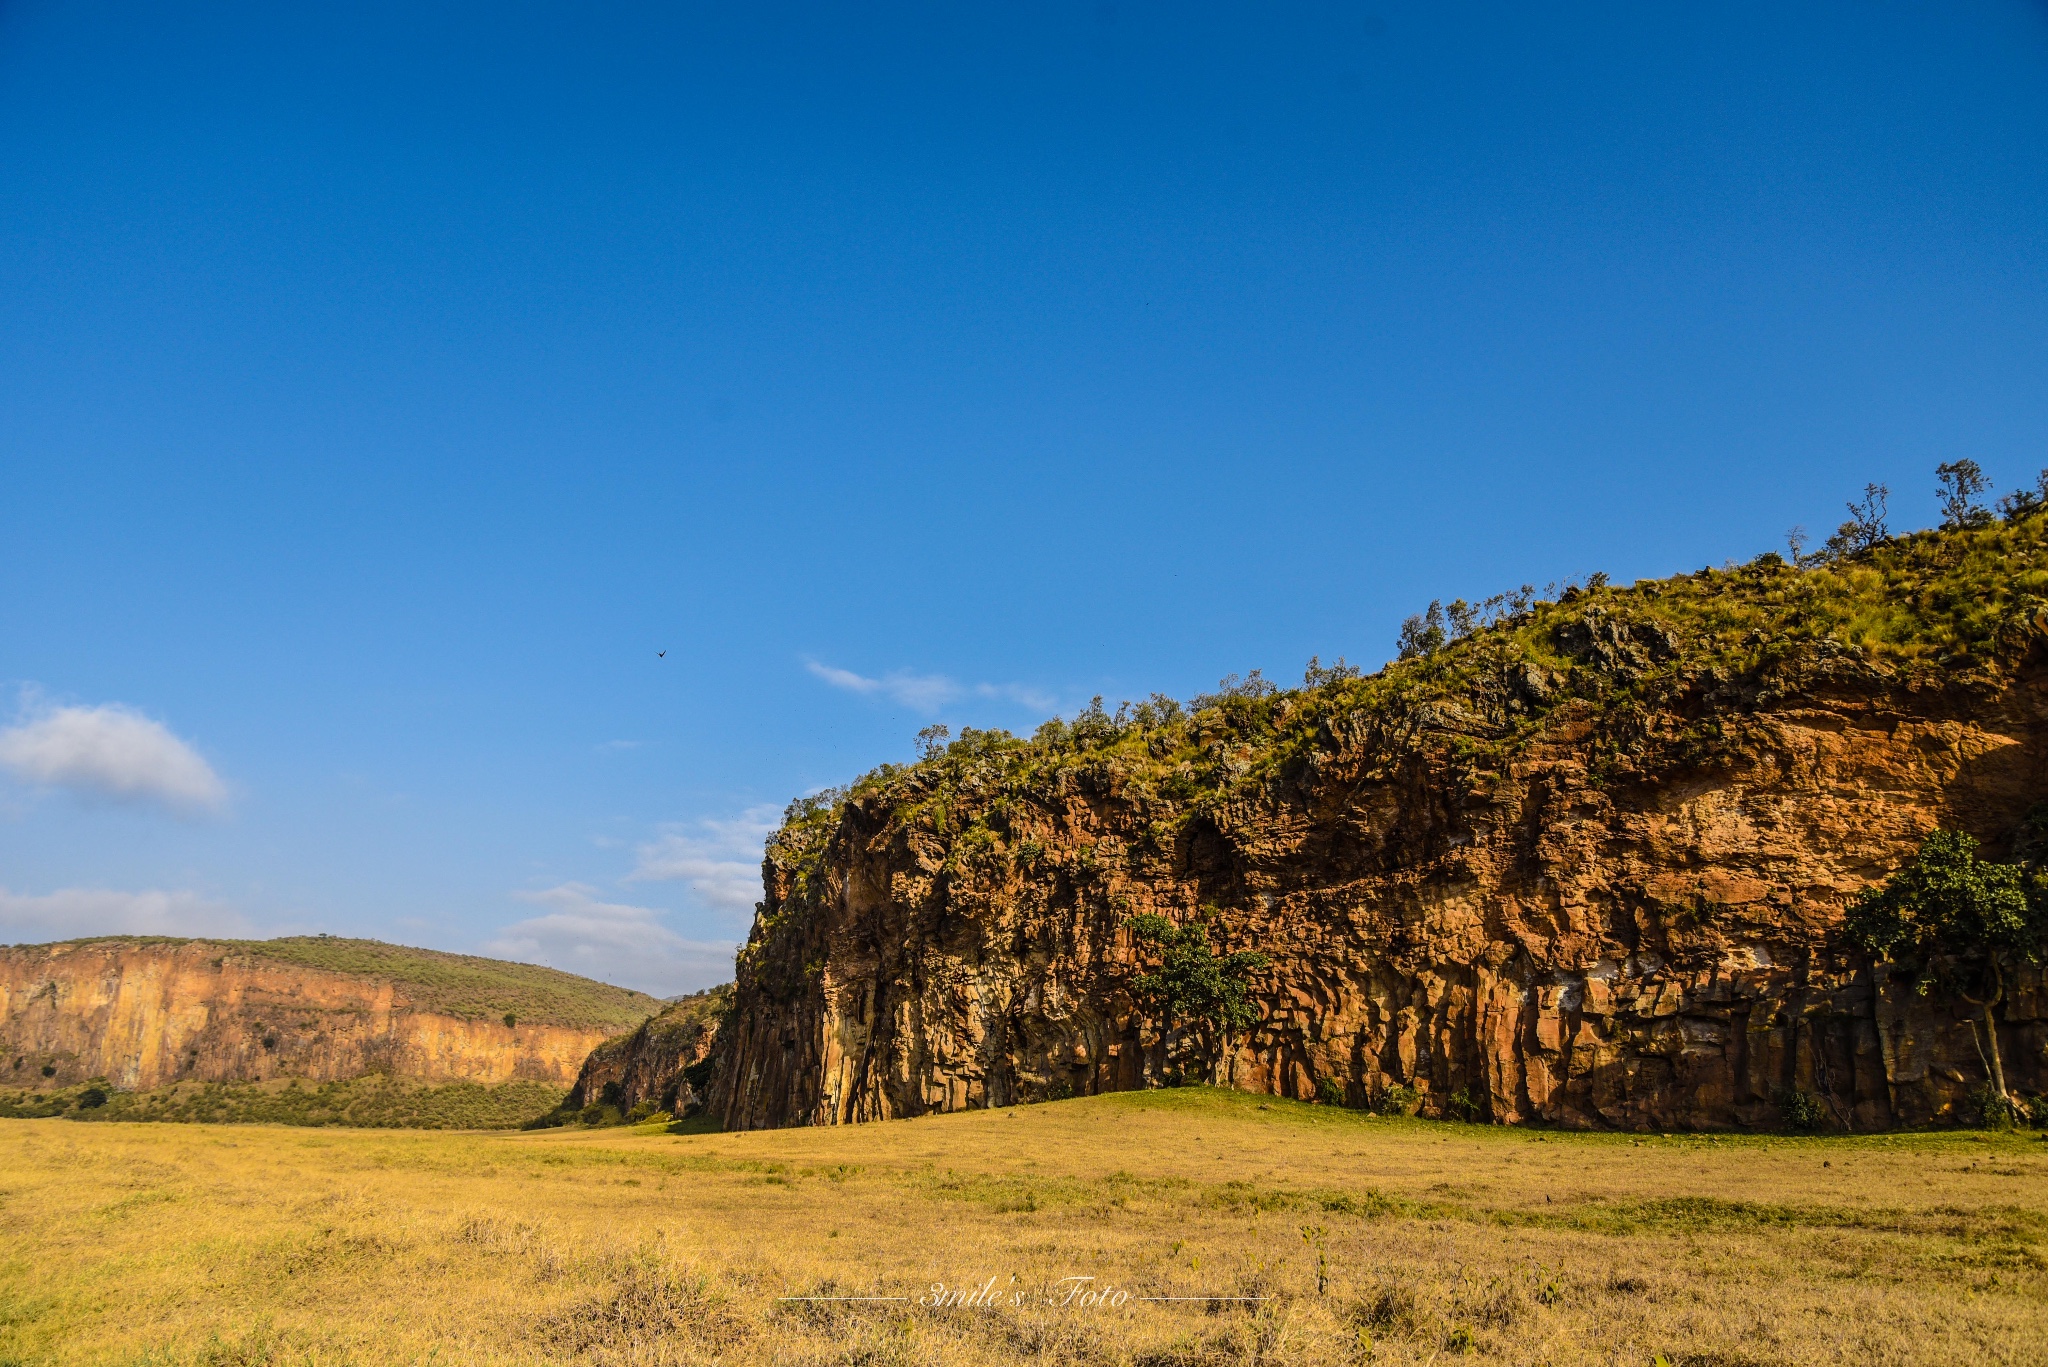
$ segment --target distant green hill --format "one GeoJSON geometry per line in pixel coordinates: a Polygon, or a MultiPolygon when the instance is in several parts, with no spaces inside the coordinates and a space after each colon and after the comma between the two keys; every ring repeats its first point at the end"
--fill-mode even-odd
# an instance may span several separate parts
{"type": "Polygon", "coordinates": [[[417,1008],[469,1019],[498,1019],[510,1014],[523,1023],[600,1028],[614,1032],[630,1030],[665,1006],[654,996],[545,967],[358,939],[316,935],[260,940],[202,939],[156,936],[106,936],[64,943],[167,945],[203,943],[255,957],[394,983],[417,1008]]]}

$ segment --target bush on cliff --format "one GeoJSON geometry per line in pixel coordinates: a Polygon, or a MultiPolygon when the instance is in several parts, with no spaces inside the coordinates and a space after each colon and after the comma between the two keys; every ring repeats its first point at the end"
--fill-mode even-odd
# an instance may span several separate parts
{"type": "Polygon", "coordinates": [[[2048,937],[2048,887],[2037,869],[1979,859],[1977,840],[1960,831],[1938,830],[1926,838],[1917,854],[1879,886],[1867,889],[1852,902],[1842,927],[1849,942],[1875,957],[1915,971],[1918,991],[1940,990],[1978,1009],[1973,1031],[1989,1078],[1991,1100],[1983,1105],[1986,1114],[2011,1106],[1998,1039],[1996,1008],[2004,997],[2007,978],[2017,964],[2041,962],[2048,937]]]}
{"type": "Polygon", "coordinates": [[[2001,520],[1972,514],[1981,485],[1958,495],[1944,483],[1944,499],[1961,497],[1949,528],[1891,536],[1877,485],[1852,510],[1851,535],[1824,556],[1761,556],[1747,564],[1618,586],[1597,575],[1546,600],[1531,586],[1418,616],[1398,661],[1366,676],[1353,666],[1310,663],[1302,690],[1282,691],[1256,671],[1230,678],[1186,707],[1163,695],[1108,711],[1097,697],[1070,722],[1052,718],[1029,740],[968,727],[950,744],[923,743],[917,765],[884,765],[849,786],[793,802],[772,845],[793,855],[819,847],[845,801],[871,797],[908,799],[947,831],[957,789],[992,781],[1014,792],[1091,756],[1116,763],[1121,774],[1177,788],[1193,798],[1259,782],[1313,744],[1318,728],[1337,718],[1402,715],[1431,700],[1481,706],[1494,737],[1473,737],[1477,749],[1507,747],[1545,709],[1577,699],[1604,714],[1711,669],[1719,679],[1742,678],[1813,645],[1845,650],[1901,666],[1974,667],[1998,658],[2048,606],[2048,505],[2028,493],[2001,520]],[[1250,744],[1244,765],[1217,765],[1216,748],[1250,744]]]}
{"type": "Polygon", "coordinates": [[[1257,1024],[1259,1013],[1250,996],[1251,977],[1270,966],[1269,956],[1253,950],[1219,954],[1211,952],[1206,927],[1200,920],[1180,927],[1156,913],[1135,917],[1129,923],[1134,940],[1157,958],[1157,966],[1131,980],[1131,996],[1154,1015],[1160,1033],[1163,1070],[1172,1076],[1178,1030],[1191,1025],[1211,1035],[1203,1062],[1205,1076],[1213,1082],[1216,1056],[1228,1052],[1229,1041],[1257,1024]]]}

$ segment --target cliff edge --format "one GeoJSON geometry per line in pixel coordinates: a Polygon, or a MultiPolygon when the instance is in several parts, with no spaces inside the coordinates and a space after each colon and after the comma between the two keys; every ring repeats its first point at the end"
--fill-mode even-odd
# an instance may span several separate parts
{"type": "Polygon", "coordinates": [[[58,1088],[100,1077],[123,1089],[150,1089],[180,1082],[254,1082],[286,1077],[326,1083],[374,1073],[438,1082],[543,1082],[567,1088],[592,1049],[662,1006],[653,997],[544,968],[337,937],[311,936],[259,942],[115,936],[42,945],[0,947],[0,1084],[58,1088]]]}

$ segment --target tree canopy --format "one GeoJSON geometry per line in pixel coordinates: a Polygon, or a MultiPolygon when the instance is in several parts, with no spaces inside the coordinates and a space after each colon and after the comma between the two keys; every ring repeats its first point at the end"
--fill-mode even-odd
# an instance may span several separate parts
{"type": "Polygon", "coordinates": [[[1158,1016],[1169,1045],[1175,1023],[1205,1023],[1226,1039],[1250,1028],[1258,1019],[1258,1010],[1248,994],[1251,975],[1270,966],[1269,956],[1253,950],[1219,955],[1211,951],[1206,926],[1199,920],[1180,927],[1161,915],[1147,913],[1129,922],[1136,941],[1160,954],[1159,966],[1133,979],[1130,989],[1135,1000],[1158,1016]]]}
{"type": "Polygon", "coordinates": [[[2048,927],[2048,899],[2029,895],[2032,878],[2022,866],[1983,860],[1977,857],[1978,841],[1964,832],[1939,830],[1927,837],[1917,854],[1879,886],[1865,890],[1850,907],[1843,929],[1851,942],[1875,956],[1919,969],[1927,977],[1953,986],[1954,975],[1969,961],[1985,959],[2039,961],[2048,927]]]}
{"type": "Polygon", "coordinates": [[[1982,1029],[1976,1039],[1989,1076],[1990,1095],[1983,1104],[1987,1116],[2009,1114],[2012,1102],[2005,1084],[1995,1008],[2004,995],[2004,972],[2017,962],[2040,962],[2048,935],[2048,894],[2038,873],[2021,865],[1981,860],[1976,839],[1963,832],[1937,830],[1924,841],[1918,853],[1879,886],[1867,889],[1851,904],[1843,926],[1848,941],[1878,958],[1918,970],[1921,992],[1938,986],[1977,1007],[1982,1029]]]}

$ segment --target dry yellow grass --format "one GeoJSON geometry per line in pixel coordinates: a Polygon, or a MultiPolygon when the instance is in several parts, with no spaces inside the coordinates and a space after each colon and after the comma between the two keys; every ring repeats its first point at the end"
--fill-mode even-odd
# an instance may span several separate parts
{"type": "Polygon", "coordinates": [[[0,1362],[103,1363],[1345,1363],[1473,1359],[1560,1363],[2048,1363],[2048,1146],[2031,1136],[1935,1135],[1834,1139],[1573,1136],[1379,1119],[1226,1093],[1194,1090],[1107,1097],[842,1130],[673,1136],[658,1129],[457,1134],[0,1121],[0,1362]],[[1135,1296],[1266,1296],[1265,1301],[1044,1304],[1072,1276],[1135,1296]],[[991,1306],[920,1305],[932,1285],[988,1286],[991,1306]],[[788,1301],[794,1295],[905,1296],[899,1301],[788,1301]]]}

